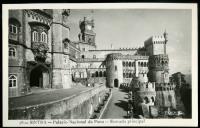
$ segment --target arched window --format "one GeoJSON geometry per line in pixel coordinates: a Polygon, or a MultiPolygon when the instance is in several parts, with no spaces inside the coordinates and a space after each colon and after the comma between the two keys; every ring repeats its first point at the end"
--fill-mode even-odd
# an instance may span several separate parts
{"type": "Polygon", "coordinates": [[[129,67],[131,67],[131,62],[129,62],[129,67]]]}
{"type": "Polygon", "coordinates": [[[34,42],[38,42],[39,38],[38,32],[34,31],[32,33],[32,41],[34,42]]]}
{"type": "Polygon", "coordinates": [[[123,65],[125,68],[125,62],[123,60],[123,65]]]}
{"type": "Polygon", "coordinates": [[[128,62],[126,62],[126,67],[128,67],[128,62]]]}
{"type": "Polygon", "coordinates": [[[17,87],[17,77],[14,75],[10,75],[9,78],[9,87],[17,87]]]}
{"type": "Polygon", "coordinates": [[[103,75],[102,71],[99,72],[99,77],[102,77],[103,75]]]}
{"type": "Polygon", "coordinates": [[[125,78],[125,73],[123,73],[123,78],[125,78]]]}
{"type": "Polygon", "coordinates": [[[132,67],[134,67],[135,63],[133,61],[132,63],[132,67]]]}
{"type": "Polygon", "coordinates": [[[146,62],[144,62],[144,67],[146,67],[146,62]]]}
{"type": "Polygon", "coordinates": [[[140,66],[140,62],[138,62],[138,66],[140,66]]]}
{"type": "Polygon", "coordinates": [[[96,77],[98,77],[98,71],[96,71],[95,74],[96,77]]]}
{"type": "Polygon", "coordinates": [[[9,57],[15,57],[16,55],[16,49],[12,47],[10,48],[9,49],[9,57]]]}
{"type": "Polygon", "coordinates": [[[44,32],[42,32],[40,37],[40,41],[46,43],[47,43],[47,34],[44,32]]]}
{"type": "Polygon", "coordinates": [[[131,73],[129,73],[129,78],[131,78],[131,73]]]}
{"type": "Polygon", "coordinates": [[[117,71],[117,66],[115,66],[115,71],[117,71]]]}
{"type": "Polygon", "coordinates": [[[126,78],[128,78],[128,73],[126,73],[126,78]]]}
{"type": "Polygon", "coordinates": [[[143,67],[143,62],[141,62],[141,67],[143,67]]]}
{"type": "Polygon", "coordinates": [[[19,21],[18,20],[14,18],[10,18],[9,21],[9,33],[16,34],[18,33],[18,29],[19,29],[21,25],[19,21]]]}
{"type": "Polygon", "coordinates": [[[146,88],[148,88],[148,84],[146,84],[146,88]]]}

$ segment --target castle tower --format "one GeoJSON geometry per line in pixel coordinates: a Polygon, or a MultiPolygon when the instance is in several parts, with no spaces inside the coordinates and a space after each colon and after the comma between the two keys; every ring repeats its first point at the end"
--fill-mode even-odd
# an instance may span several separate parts
{"type": "Polygon", "coordinates": [[[64,52],[64,46],[63,41],[67,39],[69,39],[69,33],[70,29],[68,25],[68,17],[70,14],[70,10],[62,9],[54,9],[53,12],[52,33],[52,58],[53,68],[52,66],[53,71],[53,75],[52,84],[53,88],[70,88],[71,82],[71,78],[69,66],[69,53],[64,52]]]}
{"type": "Polygon", "coordinates": [[[156,36],[158,37],[152,37],[154,38],[150,39],[148,43],[146,41],[146,45],[149,49],[154,51],[149,51],[149,53],[151,53],[149,57],[149,71],[148,75],[149,79],[150,82],[155,83],[156,87],[156,105],[163,108],[164,107],[169,107],[176,108],[176,103],[175,99],[174,86],[172,83],[169,83],[169,66],[168,68],[169,60],[168,56],[166,53],[167,34],[167,33],[165,32],[162,37],[156,36]]]}
{"type": "Polygon", "coordinates": [[[78,36],[79,37],[79,41],[80,41],[82,42],[96,47],[95,40],[96,33],[95,35],[94,30],[94,22],[93,18],[92,20],[88,20],[85,16],[83,20],[79,22],[79,26],[81,31],[78,36]]]}
{"type": "Polygon", "coordinates": [[[26,70],[26,63],[24,57],[25,59],[25,53],[26,49],[22,46],[25,44],[24,37],[24,28],[23,30],[24,24],[24,11],[22,10],[9,10],[9,26],[8,41],[8,49],[9,51],[8,55],[9,59],[8,62],[9,71],[8,69],[9,89],[9,97],[14,97],[23,95],[27,95],[25,94],[29,92],[25,91],[28,90],[26,84],[26,74],[25,76],[26,70]],[[11,81],[16,81],[14,82],[9,82],[11,81]]]}
{"type": "Polygon", "coordinates": [[[122,62],[120,58],[123,55],[119,53],[111,53],[113,54],[108,54],[107,58],[106,59],[106,75],[107,73],[106,82],[108,83],[106,83],[108,87],[115,87],[119,88],[121,83],[123,82],[123,78],[122,74],[123,74],[122,62]]]}

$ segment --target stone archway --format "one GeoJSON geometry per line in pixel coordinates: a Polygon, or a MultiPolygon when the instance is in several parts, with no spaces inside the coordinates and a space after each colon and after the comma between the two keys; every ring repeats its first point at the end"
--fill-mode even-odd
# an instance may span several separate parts
{"type": "Polygon", "coordinates": [[[48,68],[46,68],[46,67],[42,65],[39,65],[37,66],[31,70],[30,75],[30,87],[46,88],[50,88],[50,74],[48,68]]]}

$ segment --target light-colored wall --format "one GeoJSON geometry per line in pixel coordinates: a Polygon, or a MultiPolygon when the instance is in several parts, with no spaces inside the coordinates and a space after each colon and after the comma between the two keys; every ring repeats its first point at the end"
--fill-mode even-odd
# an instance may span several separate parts
{"type": "Polygon", "coordinates": [[[116,49],[118,50],[91,50],[87,52],[83,52],[82,55],[85,55],[85,58],[93,58],[94,55],[96,55],[96,58],[106,58],[107,55],[111,53],[120,53],[124,55],[135,55],[136,51],[137,50],[122,50],[116,49]]]}
{"type": "Polygon", "coordinates": [[[63,26],[63,22],[64,22],[62,18],[62,10],[53,10],[53,24],[51,25],[52,29],[53,47],[53,78],[52,85],[53,83],[53,88],[68,88],[70,87],[72,82],[71,79],[70,68],[69,68],[70,63],[68,55],[64,55],[63,52],[63,40],[67,38],[69,38],[69,28],[65,26],[63,26]],[[67,56],[67,63],[65,62],[64,57],[66,58],[67,56]],[[69,66],[64,66],[67,65],[69,66]],[[59,23],[61,24],[58,24],[59,23]]]}

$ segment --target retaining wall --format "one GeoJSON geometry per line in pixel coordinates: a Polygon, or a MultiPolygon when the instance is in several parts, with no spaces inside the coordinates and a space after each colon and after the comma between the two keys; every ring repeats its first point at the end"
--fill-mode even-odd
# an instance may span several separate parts
{"type": "Polygon", "coordinates": [[[73,95],[64,99],[46,104],[36,105],[29,107],[16,108],[11,110],[9,110],[9,119],[24,119],[22,120],[31,119],[89,119],[92,115],[94,111],[104,98],[104,97],[108,91],[105,86],[106,85],[99,85],[99,86],[92,88],[89,90],[80,93],[76,95],[73,95]]]}

